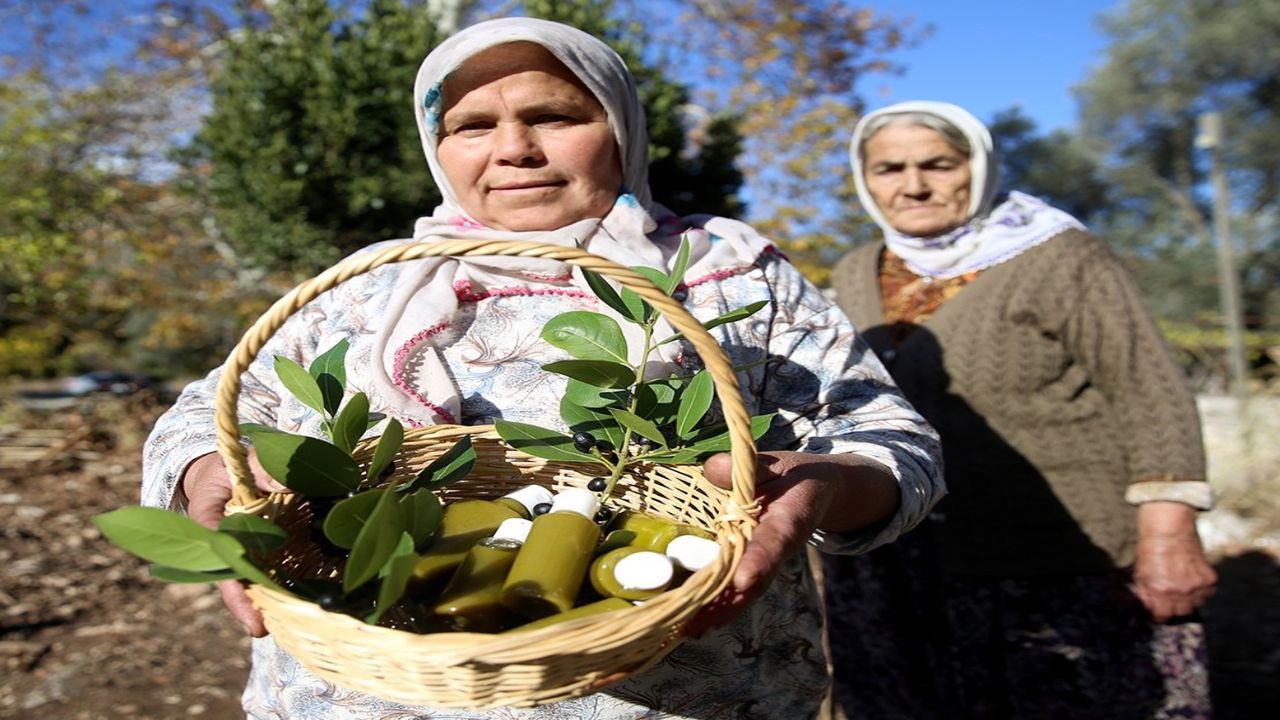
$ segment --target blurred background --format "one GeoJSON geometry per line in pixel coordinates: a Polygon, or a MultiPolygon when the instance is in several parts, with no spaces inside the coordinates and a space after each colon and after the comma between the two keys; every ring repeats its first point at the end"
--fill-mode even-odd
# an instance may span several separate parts
{"type": "Polygon", "coordinates": [[[413,76],[422,57],[454,29],[493,15],[527,14],[570,22],[609,41],[635,70],[649,114],[655,197],[674,209],[739,215],[767,233],[819,285],[839,255],[878,233],[858,207],[848,170],[846,142],[860,113],[907,98],[945,100],[965,106],[990,125],[1004,157],[1003,182],[1071,212],[1112,243],[1134,274],[1199,394],[1212,481],[1222,502],[1200,522],[1223,582],[1207,614],[1215,699],[1222,718],[1272,717],[1280,696],[1280,238],[1280,3],[1237,0],[1081,0],[1069,3],[840,2],[833,0],[121,0],[0,0],[0,662],[0,718],[237,717],[247,646],[208,588],[153,583],[142,564],[105,543],[86,518],[137,499],[139,445],[183,383],[217,366],[250,322],[282,293],[348,252],[377,240],[404,236],[439,200],[420,150],[411,110],[413,76]]]}

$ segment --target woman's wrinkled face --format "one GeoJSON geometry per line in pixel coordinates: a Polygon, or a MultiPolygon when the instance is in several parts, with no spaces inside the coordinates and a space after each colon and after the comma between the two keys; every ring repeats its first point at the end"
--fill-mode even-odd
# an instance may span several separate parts
{"type": "Polygon", "coordinates": [[[971,173],[969,159],[945,140],[938,131],[918,125],[890,124],[877,131],[863,146],[864,182],[874,201],[892,228],[903,235],[922,237],[937,235],[964,224],[969,214],[971,173]]]}
{"type": "Polygon", "coordinates": [[[604,217],[612,207],[621,189],[622,175],[619,152],[603,106],[585,86],[546,49],[531,43],[514,43],[493,48],[474,56],[443,83],[443,108],[437,158],[464,210],[476,221],[488,227],[508,231],[553,230],[583,219],[604,217]]]}

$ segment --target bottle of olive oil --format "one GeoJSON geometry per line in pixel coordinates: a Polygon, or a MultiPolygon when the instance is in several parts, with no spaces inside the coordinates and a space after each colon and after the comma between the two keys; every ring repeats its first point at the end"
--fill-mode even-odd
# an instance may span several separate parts
{"type": "Polygon", "coordinates": [[[593,561],[590,567],[589,576],[592,587],[602,596],[634,601],[641,601],[649,599],[664,591],[669,586],[675,570],[672,561],[664,554],[634,546],[624,546],[605,553],[593,561]]]}
{"type": "Polygon", "coordinates": [[[552,494],[543,486],[529,485],[495,500],[465,499],[449,503],[444,507],[441,522],[431,543],[416,564],[408,588],[410,594],[419,598],[428,598],[446,582],[471,548],[482,539],[492,536],[504,520],[515,518],[531,519],[537,505],[552,502],[552,494]]]}
{"type": "Polygon", "coordinates": [[[499,601],[501,589],[518,551],[528,536],[532,522],[522,518],[512,518],[503,521],[492,537],[481,540],[469,550],[449,580],[433,610],[443,624],[456,631],[492,633],[505,629],[508,614],[499,601]]]}
{"type": "Polygon", "coordinates": [[[587,568],[600,535],[599,528],[593,519],[599,508],[599,501],[594,493],[580,488],[566,488],[556,495],[549,512],[534,519],[528,538],[518,553],[501,591],[501,602],[508,609],[524,617],[536,619],[563,612],[571,608],[585,578],[587,568]]]}

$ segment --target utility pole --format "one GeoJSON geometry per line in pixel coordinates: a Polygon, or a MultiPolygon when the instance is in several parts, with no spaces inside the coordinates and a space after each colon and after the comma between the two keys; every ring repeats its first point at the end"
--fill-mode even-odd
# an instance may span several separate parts
{"type": "Polygon", "coordinates": [[[1217,252],[1220,300],[1229,342],[1228,358],[1231,375],[1231,391],[1242,404],[1248,394],[1248,380],[1243,339],[1242,305],[1231,239],[1226,176],[1222,166],[1220,151],[1224,134],[1221,114],[1217,112],[1205,112],[1198,117],[1198,132],[1195,142],[1196,146],[1208,151],[1211,161],[1211,179],[1214,189],[1214,226],[1217,239],[1217,252]]]}

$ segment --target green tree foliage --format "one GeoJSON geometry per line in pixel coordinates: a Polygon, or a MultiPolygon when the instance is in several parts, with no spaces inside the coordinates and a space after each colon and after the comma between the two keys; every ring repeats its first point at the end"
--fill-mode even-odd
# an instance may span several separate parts
{"type": "Polygon", "coordinates": [[[192,146],[196,160],[208,163],[210,195],[229,245],[259,266],[308,274],[343,254],[375,241],[409,235],[414,218],[425,214],[440,201],[422,155],[411,110],[413,81],[420,60],[440,39],[427,13],[400,0],[371,0],[357,16],[324,0],[283,0],[242,16],[240,29],[225,43],[225,57],[211,84],[212,109],[192,146]]]}
{"type": "Polygon", "coordinates": [[[1036,124],[1016,106],[997,113],[988,123],[1000,161],[1000,184],[1002,193],[1016,190],[1036,196],[1089,224],[1099,221],[1110,207],[1109,187],[1102,175],[1102,169],[1095,154],[1089,150],[1078,136],[1065,130],[1056,130],[1046,135],[1038,135],[1036,124]]]}
{"type": "Polygon", "coordinates": [[[1280,5],[1239,0],[1132,0],[1103,19],[1102,29],[1111,38],[1104,62],[1076,90],[1083,106],[1085,135],[1100,144],[1110,180],[1117,186],[1116,211],[1106,226],[1107,234],[1141,264],[1138,277],[1156,305],[1182,320],[1218,314],[1211,257],[1211,189],[1206,179],[1209,157],[1195,145],[1198,116],[1205,111],[1223,112],[1225,127],[1222,155],[1231,186],[1232,227],[1243,278],[1246,322],[1256,328],[1280,328],[1280,276],[1272,259],[1280,248],[1276,222],[1280,184],[1280,97],[1280,48],[1273,39],[1280,33],[1280,5]]]}

